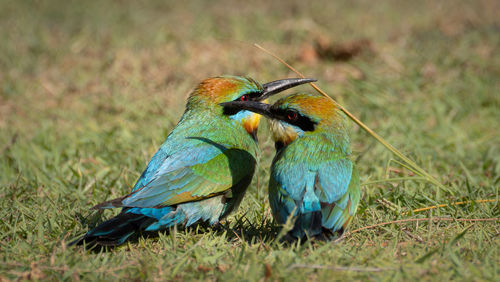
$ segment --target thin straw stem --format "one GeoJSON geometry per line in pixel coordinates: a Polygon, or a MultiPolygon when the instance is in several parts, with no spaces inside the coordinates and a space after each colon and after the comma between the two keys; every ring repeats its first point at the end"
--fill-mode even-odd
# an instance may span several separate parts
{"type": "Polygon", "coordinates": [[[462,205],[472,203],[486,203],[498,201],[498,199],[480,199],[478,200],[464,201],[451,203],[449,204],[442,204],[426,207],[421,208],[412,210],[411,212],[406,212],[402,214],[404,215],[408,215],[411,213],[415,213],[429,210],[444,207],[458,205],[462,205]]]}
{"type": "MultiPolygon", "coordinates": [[[[433,177],[413,161],[404,155],[398,150],[357,118],[346,109],[313,83],[309,84],[318,92],[329,99],[343,112],[352,120],[372,136],[379,142],[392,152],[398,157],[414,169],[416,173],[424,177],[428,181],[434,184],[440,188],[449,192],[450,190],[433,177]]],[[[301,77],[305,79],[305,76],[287,63],[282,59],[273,53],[255,43],[254,46],[261,50],[270,55],[301,77]]]]}

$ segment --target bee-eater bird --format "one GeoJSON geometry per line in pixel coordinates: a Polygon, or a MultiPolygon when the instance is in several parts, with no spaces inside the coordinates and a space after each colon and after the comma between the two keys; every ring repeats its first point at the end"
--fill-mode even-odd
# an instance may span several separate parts
{"type": "Polygon", "coordinates": [[[270,125],[276,149],[276,154],[273,160],[270,174],[269,189],[269,199],[274,218],[279,224],[285,224],[288,219],[294,220],[294,227],[287,233],[295,238],[313,237],[323,239],[333,238],[336,233],[340,236],[347,227],[355,214],[360,200],[360,184],[359,177],[356,167],[350,157],[351,152],[346,117],[331,100],[321,95],[305,94],[294,94],[281,99],[274,104],[270,105],[254,101],[235,101],[223,103],[226,108],[234,110],[246,110],[255,112],[270,118],[270,125]]]}
{"type": "Polygon", "coordinates": [[[254,174],[258,149],[256,135],[260,115],[244,110],[235,110],[226,108],[219,103],[231,101],[261,101],[273,94],[295,86],[316,80],[308,79],[287,79],[261,84],[251,78],[234,76],[222,76],[204,80],[195,88],[189,96],[184,114],[151,160],[133,188],[131,193],[123,197],[99,204],[94,209],[122,207],[121,213],[97,226],[74,243],[78,244],[119,245],[137,231],[155,231],[177,225],[189,226],[195,223],[206,222],[212,225],[216,223],[238,207],[254,174]]]}

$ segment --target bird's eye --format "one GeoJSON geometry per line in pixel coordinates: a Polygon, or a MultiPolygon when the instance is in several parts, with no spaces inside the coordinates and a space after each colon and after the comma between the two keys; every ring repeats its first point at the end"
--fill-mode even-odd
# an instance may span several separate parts
{"type": "Polygon", "coordinates": [[[297,118],[297,113],[294,111],[289,111],[288,110],[287,115],[288,120],[293,121],[295,121],[297,118]]]}
{"type": "Polygon", "coordinates": [[[242,101],[248,101],[249,100],[249,96],[248,95],[244,95],[240,97],[239,100],[242,101]]]}

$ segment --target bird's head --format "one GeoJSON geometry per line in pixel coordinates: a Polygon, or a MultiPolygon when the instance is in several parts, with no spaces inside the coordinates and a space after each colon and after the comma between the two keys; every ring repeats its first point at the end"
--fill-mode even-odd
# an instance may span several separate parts
{"type": "Polygon", "coordinates": [[[298,85],[314,81],[313,79],[285,79],[262,84],[248,77],[232,76],[221,76],[207,79],[201,82],[188,98],[187,109],[194,108],[198,109],[204,108],[221,115],[228,117],[233,121],[241,124],[245,130],[255,138],[260,119],[260,115],[244,109],[237,109],[230,107],[225,107],[223,103],[239,101],[244,102],[248,101],[252,102],[265,101],[269,96],[298,85]]]}
{"type": "Polygon", "coordinates": [[[272,105],[253,101],[237,101],[226,103],[226,107],[236,109],[242,109],[263,115],[270,118],[270,122],[273,138],[278,148],[284,147],[298,138],[317,133],[328,133],[335,134],[345,132],[345,117],[343,114],[331,100],[323,96],[316,94],[301,93],[295,94],[282,98],[272,105]]]}

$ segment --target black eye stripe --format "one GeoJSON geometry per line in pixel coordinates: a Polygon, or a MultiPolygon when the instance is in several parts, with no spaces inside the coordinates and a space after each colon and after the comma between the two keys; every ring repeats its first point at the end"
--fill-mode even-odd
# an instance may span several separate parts
{"type": "Polygon", "coordinates": [[[253,91],[255,92],[251,92],[244,94],[247,95],[249,98],[249,100],[253,100],[260,97],[262,93],[261,92],[253,91]]]}
{"type": "Polygon", "coordinates": [[[299,112],[295,110],[291,109],[274,109],[272,110],[271,110],[274,116],[278,119],[299,127],[300,128],[305,131],[314,131],[317,122],[312,121],[309,117],[303,115],[299,112]],[[289,114],[293,111],[296,115],[296,117],[292,120],[289,119],[289,114]]]}
{"type": "Polygon", "coordinates": [[[249,101],[256,100],[261,96],[262,92],[257,91],[254,91],[250,92],[244,93],[234,100],[236,101],[241,99],[242,98],[240,97],[247,96],[249,101]]]}

